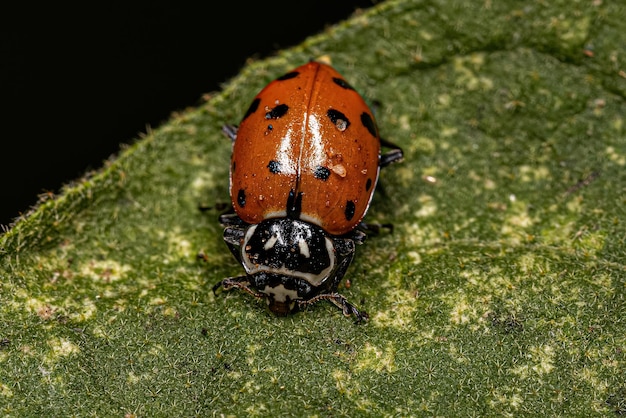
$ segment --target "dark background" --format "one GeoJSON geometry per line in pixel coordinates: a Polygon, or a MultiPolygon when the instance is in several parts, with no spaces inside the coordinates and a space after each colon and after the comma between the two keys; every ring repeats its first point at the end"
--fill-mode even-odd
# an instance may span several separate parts
{"type": "Polygon", "coordinates": [[[121,5],[109,5],[87,2],[82,5],[61,5],[54,1],[35,6],[32,2],[11,2],[3,6],[0,22],[0,224],[6,225],[37,202],[37,196],[48,191],[57,193],[62,185],[79,178],[89,170],[98,169],[106,158],[119,151],[120,144],[133,142],[148,126],[157,127],[174,111],[198,105],[203,94],[220,90],[220,84],[235,76],[249,58],[264,58],[280,49],[298,44],[308,36],[320,32],[327,26],[348,18],[356,9],[372,7],[376,0],[319,0],[308,2],[275,0],[248,2],[177,2],[137,1],[121,5]]]}

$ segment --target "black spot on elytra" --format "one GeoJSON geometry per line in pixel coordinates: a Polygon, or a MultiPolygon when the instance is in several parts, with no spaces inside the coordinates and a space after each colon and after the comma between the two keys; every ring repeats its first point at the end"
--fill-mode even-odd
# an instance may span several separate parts
{"type": "Polygon", "coordinates": [[[355,203],[352,201],[347,201],[346,203],[345,214],[346,220],[350,221],[354,216],[355,214],[356,206],[355,208],[355,203]]]}
{"type": "Polygon", "coordinates": [[[297,77],[299,74],[299,72],[298,72],[295,71],[284,74],[283,76],[277,78],[276,80],[278,81],[282,81],[291,79],[297,77]]]}
{"type": "Polygon", "coordinates": [[[378,138],[377,131],[374,121],[368,113],[364,112],[361,115],[361,121],[363,125],[369,132],[373,137],[378,138]]]}
{"type": "Polygon", "coordinates": [[[275,107],[265,114],[265,119],[277,119],[285,115],[289,109],[288,105],[284,104],[280,104],[275,107]]]}
{"type": "Polygon", "coordinates": [[[287,208],[286,206],[287,217],[293,219],[299,219],[301,214],[302,206],[302,201],[303,193],[301,192],[297,193],[292,189],[289,194],[287,201],[287,208]]]}
{"type": "Polygon", "coordinates": [[[244,120],[252,114],[258,109],[261,100],[259,99],[261,98],[255,98],[249,107],[244,116],[242,120],[243,121],[244,120]]]}
{"type": "Polygon", "coordinates": [[[241,189],[238,191],[237,202],[240,205],[238,206],[244,207],[246,203],[246,195],[244,189],[241,189]]]}
{"type": "Polygon", "coordinates": [[[317,166],[315,169],[314,173],[314,177],[320,179],[324,181],[328,179],[330,175],[330,171],[327,167],[317,166]]]}
{"type": "Polygon", "coordinates": [[[274,160],[272,160],[268,163],[267,167],[268,167],[270,172],[274,174],[277,174],[281,172],[281,167],[280,163],[274,160]]]}
{"type": "Polygon", "coordinates": [[[368,178],[366,182],[366,191],[369,191],[372,185],[372,179],[370,178],[368,178]]]}
{"type": "Polygon", "coordinates": [[[339,128],[342,132],[349,127],[350,123],[346,115],[339,111],[331,108],[327,111],[327,115],[331,122],[339,128]],[[346,124],[340,127],[340,124],[342,124],[344,123],[346,124]]]}
{"type": "Polygon", "coordinates": [[[333,82],[339,86],[345,89],[354,90],[354,88],[347,82],[344,79],[333,77],[333,82]]]}

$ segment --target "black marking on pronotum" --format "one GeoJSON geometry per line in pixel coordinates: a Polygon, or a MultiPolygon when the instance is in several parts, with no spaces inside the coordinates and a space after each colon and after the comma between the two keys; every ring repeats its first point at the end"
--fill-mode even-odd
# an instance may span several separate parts
{"type": "Polygon", "coordinates": [[[297,77],[300,73],[296,71],[295,71],[284,74],[283,76],[277,78],[276,80],[278,81],[282,81],[291,79],[297,77]]]}
{"type": "Polygon", "coordinates": [[[314,171],[314,174],[313,172],[315,178],[320,179],[324,181],[328,179],[330,175],[330,171],[328,168],[321,166],[317,166],[314,171]]]}
{"type": "Polygon", "coordinates": [[[361,121],[362,123],[370,133],[373,137],[378,138],[377,131],[374,121],[370,115],[366,112],[361,113],[361,121]]]}
{"type": "Polygon", "coordinates": [[[281,172],[281,166],[279,162],[274,160],[272,160],[268,163],[267,167],[268,167],[270,172],[274,174],[277,174],[281,172]]]}
{"type": "Polygon", "coordinates": [[[347,82],[343,79],[335,77],[332,78],[333,82],[339,86],[345,89],[354,90],[354,88],[347,82]]]}
{"type": "Polygon", "coordinates": [[[244,120],[249,116],[254,113],[258,109],[261,99],[259,98],[255,98],[249,107],[244,116],[242,120],[244,120]]]}
{"type": "Polygon", "coordinates": [[[366,182],[366,191],[369,191],[372,185],[372,179],[370,178],[368,178],[366,182]]]}
{"type": "Polygon", "coordinates": [[[327,111],[327,115],[331,122],[339,128],[342,132],[349,127],[350,123],[346,115],[339,111],[331,108],[327,111]]]}
{"type": "Polygon", "coordinates": [[[285,115],[289,109],[288,105],[284,104],[280,104],[275,107],[268,112],[266,113],[265,118],[268,119],[277,119],[285,115]]]}
{"type": "Polygon", "coordinates": [[[244,189],[240,189],[238,192],[237,199],[237,203],[240,205],[238,206],[244,207],[246,203],[246,196],[245,191],[244,189]]]}
{"type": "Polygon", "coordinates": [[[303,193],[301,192],[297,193],[292,189],[289,194],[287,201],[287,208],[286,206],[287,217],[293,219],[299,219],[301,214],[302,206],[302,201],[303,193]]]}
{"type": "Polygon", "coordinates": [[[356,207],[354,202],[352,201],[347,201],[346,203],[345,214],[346,220],[350,221],[354,216],[355,214],[356,207]]]}

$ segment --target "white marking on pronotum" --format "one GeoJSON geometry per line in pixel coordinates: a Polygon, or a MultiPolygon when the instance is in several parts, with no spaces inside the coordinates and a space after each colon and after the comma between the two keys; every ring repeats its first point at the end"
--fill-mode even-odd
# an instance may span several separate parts
{"type": "Polygon", "coordinates": [[[298,245],[301,256],[302,255],[306,258],[310,258],[310,254],[309,247],[306,241],[304,240],[299,240],[298,245]]]}
{"type": "Polygon", "coordinates": [[[296,290],[290,290],[285,288],[283,284],[278,285],[273,287],[267,286],[264,288],[262,292],[269,295],[273,295],[273,297],[276,302],[286,302],[289,300],[293,300],[300,299],[296,290]]]}
{"type": "Polygon", "coordinates": [[[279,238],[275,235],[268,239],[263,248],[265,249],[263,250],[268,250],[274,247],[274,246],[278,239],[279,238]]]}

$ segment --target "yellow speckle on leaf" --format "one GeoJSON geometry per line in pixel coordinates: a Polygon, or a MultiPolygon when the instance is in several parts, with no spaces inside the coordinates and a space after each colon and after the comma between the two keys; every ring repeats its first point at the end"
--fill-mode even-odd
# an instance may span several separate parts
{"type": "Polygon", "coordinates": [[[207,190],[210,190],[216,186],[216,182],[214,178],[214,174],[211,172],[203,171],[198,173],[192,181],[191,186],[194,194],[199,195],[205,194],[207,190]]]}
{"type": "Polygon", "coordinates": [[[49,320],[53,315],[55,311],[55,309],[50,305],[46,304],[42,304],[37,308],[36,312],[39,317],[44,320],[49,320]]]}
{"type": "Polygon", "coordinates": [[[13,395],[13,391],[6,385],[2,383],[0,383],[0,396],[5,397],[12,397],[13,395]]]}
{"type": "MultiPolygon", "coordinates": [[[[519,393],[519,389],[515,389],[507,387],[500,387],[492,390],[492,397],[494,397],[490,400],[490,404],[493,408],[499,405],[504,405],[509,406],[515,409],[519,408],[523,403],[523,397],[519,393]]],[[[515,416],[509,414],[508,416],[515,416]]]]}
{"type": "Polygon", "coordinates": [[[537,182],[535,181],[550,179],[550,172],[548,167],[542,165],[536,166],[524,165],[519,166],[520,176],[520,180],[527,183],[530,182],[537,182]]]}
{"type": "Polygon", "coordinates": [[[151,299],[149,303],[154,306],[158,306],[166,304],[166,299],[161,297],[156,297],[152,299],[151,299]]]}
{"type": "Polygon", "coordinates": [[[170,317],[175,317],[178,315],[178,311],[173,307],[166,307],[162,312],[163,316],[170,317]]]}
{"type": "Polygon", "coordinates": [[[418,217],[426,217],[434,215],[437,211],[437,206],[435,201],[431,196],[423,194],[418,199],[420,205],[418,209],[415,214],[418,217]]]}
{"type": "MultiPolygon", "coordinates": [[[[411,142],[410,149],[414,151],[418,151],[423,154],[430,153],[428,154],[435,152],[436,148],[436,141],[428,137],[422,136],[418,136],[411,142]]],[[[432,170],[436,172],[437,168],[432,166],[432,170]]]]}
{"type": "Polygon", "coordinates": [[[458,132],[458,128],[456,127],[448,126],[450,127],[446,127],[442,128],[441,132],[441,136],[444,137],[448,137],[455,136],[458,132]]]}
{"type": "Polygon", "coordinates": [[[475,66],[475,68],[479,68],[483,66],[485,62],[485,58],[486,54],[484,53],[474,53],[469,56],[469,58],[468,62],[475,66]]]}
{"type": "Polygon", "coordinates": [[[518,201],[516,197],[512,196],[510,200],[512,204],[509,206],[509,210],[505,218],[501,228],[501,234],[515,244],[526,242],[528,240],[529,236],[527,229],[531,227],[534,223],[533,219],[530,217],[526,203],[518,201]]]}
{"type": "Polygon", "coordinates": [[[572,45],[577,45],[583,42],[588,37],[591,24],[591,20],[590,16],[580,15],[576,19],[554,18],[552,22],[560,38],[564,43],[572,45]]]}
{"type": "Polygon", "coordinates": [[[132,270],[130,266],[121,264],[114,260],[101,260],[95,261],[95,260],[84,264],[79,268],[80,274],[93,280],[108,283],[116,281],[120,279],[128,272],[132,270]]]}
{"type": "Polygon", "coordinates": [[[613,146],[608,146],[605,151],[610,160],[615,163],[621,166],[626,165],[626,156],[617,152],[613,146]]]}
{"type": "Polygon", "coordinates": [[[164,236],[168,243],[168,250],[165,256],[167,261],[171,261],[177,259],[186,259],[194,256],[195,254],[190,241],[182,234],[178,228],[166,231],[161,231],[160,235],[164,236]]]}
{"type": "Polygon", "coordinates": [[[130,371],[128,374],[126,381],[130,384],[135,384],[139,383],[141,379],[140,378],[137,374],[134,373],[134,371],[130,371]]]}
{"type": "Polygon", "coordinates": [[[355,384],[351,377],[347,372],[340,370],[335,370],[331,373],[335,381],[335,385],[338,391],[341,395],[348,396],[352,396],[354,392],[354,386],[355,384]]]}
{"type": "Polygon", "coordinates": [[[247,358],[247,364],[252,365],[258,361],[257,354],[261,349],[262,351],[262,346],[258,344],[249,344],[246,348],[249,354],[247,358]]]}
{"type": "Polygon", "coordinates": [[[83,298],[77,305],[78,311],[73,312],[69,315],[70,319],[74,321],[81,322],[89,319],[96,313],[97,309],[95,302],[91,299],[87,298],[83,298]]]}
{"type": "Polygon", "coordinates": [[[590,367],[583,367],[575,373],[575,377],[594,388],[597,392],[604,392],[607,388],[607,384],[605,380],[599,377],[596,370],[590,367]]]}
{"type": "Polygon", "coordinates": [[[48,347],[49,345],[50,350],[45,357],[45,359],[48,364],[53,363],[59,360],[60,358],[70,356],[68,355],[79,353],[81,349],[75,344],[69,340],[64,338],[54,338],[47,341],[48,347]]]}
{"type": "Polygon", "coordinates": [[[398,122],[401,129],[405,131],[410,131],[412,127],[410,121],[409,115],[405,114],[403,114],[398,118],[398,122]]]}
{"type": "Polygon", "coordinates": [[[533,371],[539,375],[549,374],[554,368],[554,350],[551,346],[547,345],[536,347],[532,347],[530,350],[533,356],[533,358],[537,360],[536,364],[532,368],[533,371]]]}
{"type": "Polygon", "coordinates": [[[410,251],[406,253],[409,259],[410,259],[412,264],[419,264],[422,262],[422,258],[420,253],[416,251],[410,251]]]}
{"type": "Polygon", "coordinates": [[[581,196],[576,198],[572,199],[567,202],[566,206],[569,212],[576,213],[576,214],[581,212],[582,208],[582,200],[581,196]]]}
{"type": "Polygon", "coordinates": [[[416,303],[417,297],[414,291],[402,288],[401,283],[393,283],[384,292],[387,305],[391,306],[391,309],[379,310],[372,319],[372,323],[382,327],[393,327],[404,330],[415,325],[415,316],[418,308],[416,303]]]}
{"type": "Polygon", "coordinates": [[[43,320],[50,320],[59,309],[58,307],[50,303],[49,298],[38,298],[30,297],[25,291],[21,290],[16,293],[16,297],[25,299],[24,304],[27,311],[36,314],[39,318],[43,320]]]}
{"type": "Polygon", "coordinates": [[[419,32],[419,36],[423,39],[427,41],[429,41],[433,39],[433,35],[431,32],[424,30],[420,30],[419,32]]]}
{"type": "Polygon", "coordinates": [[[542,376],[551,373],[554,368],[554,361],[555,353],[553,348],[549,345],[544,345],[540,346],[536,346],[530,347],[526,357],[529,361],[512,369],[511,372],[525,379],[530,378],[533,376],[542,376]]]}
{"type": "Polygon", "coordinates": [[[391,373],[396,370],[395,359],[395,351],[391,343],[387,343],[386,347],[383,349],[367,343],[360,353],[358,364],[356,366],[356,370],[360,371],[365,370],[370,370],[378,372],[385,371],[391,373]]]}
{"type": "Polygon", "coordinates": [[[448,94],[440,94],[437,98],[438,103],[443,107],[449,107],[451,103],[451,96],[448,94]]]}
{"type": "Polygon", "coordinates": [[[457,302],[452,308],[450,312],[450,319],[452,323],[457,324],[465,324],[469,322],[471,318],[477,317],[476,309],[469,303],[465,295],[461,295],[457,300],[457,302]]]}
{"type": "Polygon", "coordinates": [[[441,231],[425,222],[423,223],[412,223],[403,226],[403,230],[406,231],[405,238],[410,245],[414,248],[425,247],[432,246],[441,242],[442,238],[441,231]]]}
{"type": "Polygon", "coordinates": [[[469,90],[491,90],[493,87],[493,81],[491,79],[477,74],[485,62],[485,55],[482,53],[478,53],[467,56],[454,58],[454,69],[457,74],[457,83],[464,86],[469,90]]]}

